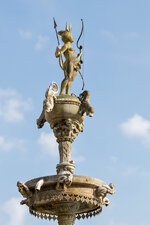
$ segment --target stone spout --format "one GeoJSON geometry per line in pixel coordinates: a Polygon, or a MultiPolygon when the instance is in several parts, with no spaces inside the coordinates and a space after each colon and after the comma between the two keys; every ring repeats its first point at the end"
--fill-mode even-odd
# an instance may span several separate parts
{"type": "Polygon", "coordinates": [[[35,190],[39,191],[44,183],[44,181],[45,180],[41,179],[36,183],[35,190]]]}

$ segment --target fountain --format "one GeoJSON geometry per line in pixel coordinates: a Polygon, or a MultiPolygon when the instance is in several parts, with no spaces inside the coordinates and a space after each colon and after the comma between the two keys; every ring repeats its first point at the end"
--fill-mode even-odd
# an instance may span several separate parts
{"type": "Polygon", "coordinates": [[[72,28],[67,25],[65,29],[57,32],[57,26],[54,19],[54,25],[56,32],[58,43],[55,54],[56,58],[58,58],[60,67],[61,67],[64,73],[64,78],[61,84],[59,96],[58,94],[59,88],[56,82],[52,82],[51,85],[46,89],[45,98],[43,102],[43,109],[41,114],[37,121],[38,128],[42,128],[45,122],[48,122],[58,142],[59,156],[59,162],[56,166],[56,175],[41,177],[30,180],[25,183],[18,181],[17,184],[19,191],[25,199],[21,201],[21,205],[26,204],[29,208],[29,212],[33,215],[38,218],[50,220],[58,220],[58,225],[74,225],[76,219],[84,219],[95,216],[102,212],[103,205],[108,206],[110,202],[106,195],[115,193],[114,184],[110,183],[108,186],[104,181],[98,179],[86,176],[74,175],[75,168],[75,164],[71,157],[71,147],[73,142],[80,132],[83,132],[84,120],[86,116],[92,117],[94,113],[94,110],[89,101],[90,95],[90,91],[84,90],[78,97],[74,94],[70,94],[72,83],[79,72],[82,75],[80,71],[82,62],[82,51],[81,53],[82,46],[79,47],[80,52],[76,57],[75,52],[71,45],[74,40],[72,33],[72,28]],[[58,35],[60,35],[64,44],[61,48],[58,35]],[[65,58],[65,62],[63,62],[63,57],[65,58]]]}

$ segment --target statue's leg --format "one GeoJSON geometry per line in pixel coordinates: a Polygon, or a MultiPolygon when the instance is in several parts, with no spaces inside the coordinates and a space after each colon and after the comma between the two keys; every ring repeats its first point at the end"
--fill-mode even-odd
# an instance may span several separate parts
{"type": "Polygon", "coordinates": [[[72,67],[70,71],[68,83],[66,87],[66,95],[67,93],[69,96],[71,88],[72,87],[72,83],[74,80],[78,72],[78,69],[77,71],[73,68],[73,64],[72,63],[72,67]]]}
{"type": "Polygon", "coordinates": [[[64,91],[68,83],[68,79],[65,78],[62,82],[61,85],[60,95],[65,93],[64,92],[64,91]]]}
{"type": "Polygon", "coordinates": [[[69,63],[67,65],[68,81],[66,88],[66,94],[70,95],[68,94],[70,94],[70,90],[72,85],[73,79],[74,81],[73,77],[74,69],[73,64],[70,60],[69,63]]]}
{"type": "Polygon", "coordinates": [[[68,83],[66,87],[66,94],[68,94],[69,96],[70,92],[72,85],[72,81],[68,81],[68,83]]]}

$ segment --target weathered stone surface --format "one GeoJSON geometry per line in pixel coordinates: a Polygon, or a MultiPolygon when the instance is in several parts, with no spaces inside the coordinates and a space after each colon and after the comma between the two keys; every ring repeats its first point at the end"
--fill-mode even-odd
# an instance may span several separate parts
{"type": "Polygon", "coordinates": [[[74,225],[75,224],[75,220],[76,218],[75,214],[65,215],[67,214],[61,214],[59,215],[58,216],[58,224],[61,225],[74,225]]]}
{"type": "Polygon", "coordinates": [[[48,215],[57,215],[60,225],[64,221],[68,219],[64,215],[64,214],[71,219],[72,217],[72,225],[74,223],[75,214],[80,220],[80,214],[82,219],[87,218],[90,216],[95,216],[101,212],[104,204],[107,205],[109,200],[106,197],[107,193],[112,194],[114,193],[113,185],[108,186],[104,181],[99,180],[95,178],[84,176],[72,175],[72,181],[70,185],[66,186],[66,189],[60,182],[60,186],[58,189],[58,181],[61,177],[61,175],[53,175],[55,176],[50,176],[37,178],[29,181],[24,184],[27,188],[32,194],[32,198],[27,196],[27,200],[29,201],[28,205],[31,213],[35,216],[42,214],[42,218],[48,218],[47,214],[48,215]],[[39,191],[37,189],[37,184],[39,181],[43,181],[39,191]],[[61,221],[61,214],[64,219],[61,221]]]}

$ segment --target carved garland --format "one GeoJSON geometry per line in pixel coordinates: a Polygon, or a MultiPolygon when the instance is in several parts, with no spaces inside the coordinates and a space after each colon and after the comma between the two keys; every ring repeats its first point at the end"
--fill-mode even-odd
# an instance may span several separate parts
{"type": "Polygon", "coordinates": [[[77,101],[72,101],[69,99],[63,99],[65,98],[59,99],[61,98],[57,99],[56,97],[55,103],[58,104],[66,104],[77,105],[78,106],[82,103],[77,101]]]}

